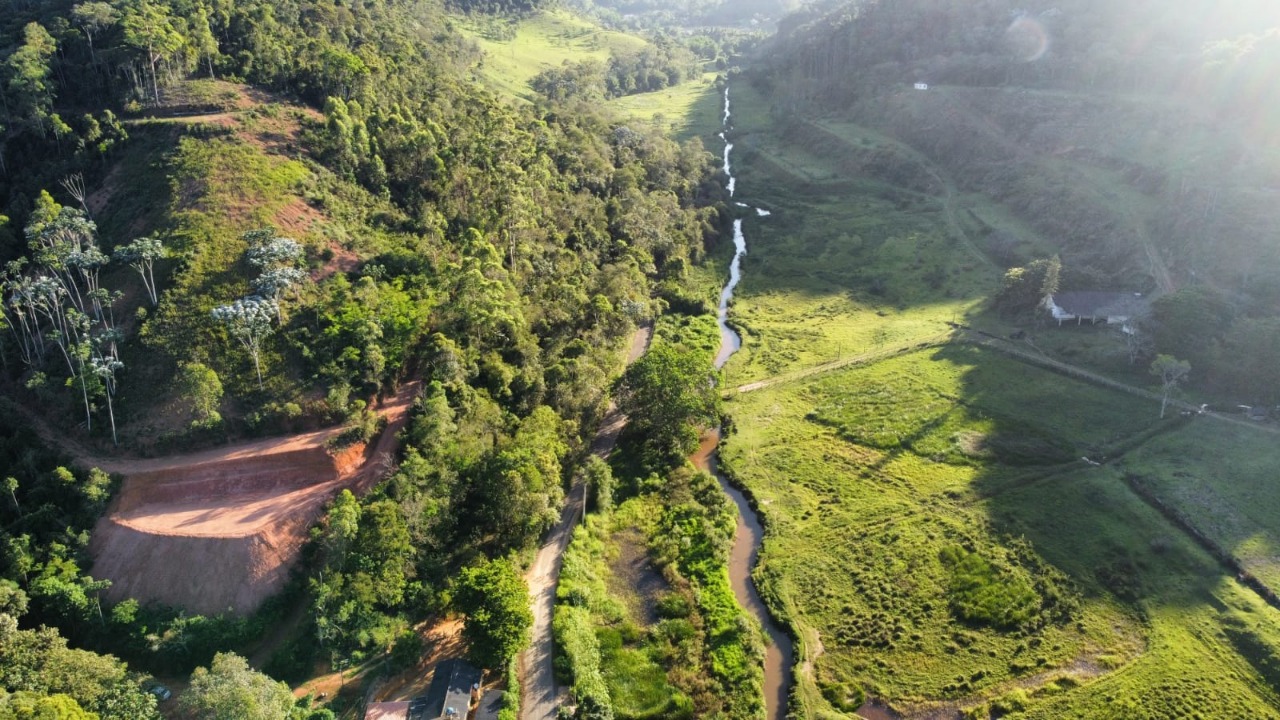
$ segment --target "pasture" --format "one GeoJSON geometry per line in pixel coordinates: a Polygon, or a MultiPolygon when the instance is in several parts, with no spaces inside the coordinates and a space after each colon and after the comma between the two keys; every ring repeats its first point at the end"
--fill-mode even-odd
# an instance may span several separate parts
{"type": "MultiPolygon", "coordinates": [[[[1052,247],[991,198],[963,194],[909,147],[858,126],[826,120],[778,121],[766,100],[741,81],[732,86],[734,161],[740,200],[771,210],[772,216],[745,221],[749,254],[730,318],[744,333],[744,350],[725,367],[729,385],[783,378],[747,394],[727,393],[732,428],[722,449],[722,464],[752,494],[768,525],[757,580],[770,606],[799,637],[795,710],[803,717],[836,717],[861,690],[910,718],[957,712],[976,718],[1011,716],[1045,718],[1276,717],[1280,699],[1280,614],[1128,487],[1126,473],[1142,474],[1154,492],[1267,579],[1277,513],[1263,476],[1276,465],[1268,435],[1207,419],[1159,423],[1152,402],[1079,381],[947,337],[950,321],[1002,333],[1011,327],[986,309],[1003,263],[1044,255],[1052,247]],[[861,354],[874,356],[863,364],[806,375],[804,370],[861,354]],[[938,346],[921,352],[907,349],[923,340],[938,346]]],[[[1069,330],[1045,342],[1058,356],[1104,368],[1142,386],[1151,380],[1126,367],[1114,338],[1069,330]]]]}
{"type": "Polygon", "coordinates": [[[646,44],[645,40],[634,35],[608,30],[564,10],[547,10],[519,20],[499,18],[474,18],[460,25],[463,32],[472,38],[484,53],[484,59],[479,69],[484,81],[501,94],[513,99],[531,100],[534,94],[527,82],[539,73],[563,64],[588,60],[607,62],[612,52],[637,50],[646,44]]]}
{"type": "Polygon", "coordinates": [[[1275,477],[1280,464],[1280,437],[1266,429],[1199,418],[1178,431],[1155,439],[1126,457],[1121,467],[1143,486],[1173,508],[1179,515],[1274,591],[1280,589],[1280,489],[1275,477]]]}
{"type": "Polygon", "coordinates": [[[835,689],[857,686],[912,716],[945,707],[965,710],[1020,706],[1050,717],[1165,717],[1193,713],[1216,696],[1232,716],[1266,717],[1277,696],[1267,681],[1268,660],[1257,655],[1280,639],[1280,615],[1220,570],[1216,562],[1129,491],[1116,467],[1089,467],[1079,454],[1121,452],[1156,423],[1148,403],[1039,370],[976,347],[947,346],[740,395],[727,405],[737,431],[724,443],[723,464],[754,493],[769,528],[757,575],[772,606],[792,621],[814,665],[799,694],[808,716],[821,715],[835,689]],[[1206,669],[1209,658],[1228,658],[1206,669]]]}
{"type": "Polygon", "coordinates": [[[812,152],[807,142],[791,142],[781,135],[758,131],[770,122],[765,102],[747,83],[738,83],[731,88],[734,154],[739,200],[771,211],[768,217],[748,217],[743,225],[749,249],[743,265],[744,280],[735,299],[731,319],[744,335],[744,349],[725,366],[730,384],[738,385],[884,347],[904,344],[948,332],[948,322],[962,321],[981,310],[986,297],[997,287],[998,271],[975,258],[948,226],[947,209],[939,196],[894,185],[878,177],[856,174],[835,162],[841,152],[812,152]]]}

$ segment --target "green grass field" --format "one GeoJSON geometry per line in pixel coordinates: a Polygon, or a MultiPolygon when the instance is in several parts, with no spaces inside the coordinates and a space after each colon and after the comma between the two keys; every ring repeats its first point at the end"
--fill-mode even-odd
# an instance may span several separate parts
{"type": "Polygon", "coordinates": [[[719,153],[721,147],[710,139],[721,127],[722,117],[722,90],[716,86],[717,73],[707,71],[700,79],[689,81],[663,90],[626,96],[609,101],[609,105],[624,117],[635,121],[649,123],[671,136],[682,140],[692,137],[702,137],[711,151],[719,153]]]}
{"type": "MultiPolygon", "coordinates": [[[[508,98],[530,102],[535,96],[528,82],[542,71],[586,60],[607,63],[612,54],[642,49],[649,42],[640,36],[606,29],[565,10],[547,10],[517,21],[504,19],[468,20],[461,23],[462,30],[476,42],[486,56],[479,69],[486,84],[508,98]]],[[[717,73],[708,71],[701,78],[659,91],[625,96],[607,102],[623,118],[652,125],[681,140],[696,136],[709,140],[720,127],[721,95],[715,84],[717,73]]]]}
{"type": "Polygon", "coordinates": [[[1126,458],[1123,466],[1219,547],[1239,560],[1242,566],[1273,590],[1280,589],[1280,485],[1276,481],[1276,472],[1280,465],[1280,436],[1262,429],[1203,419],[1198,419],[1181,430],[1150,442],[1126,458]]]}
{"type": "MultiPolygon", "coordinates": [[[[1152,404],[944,338],[952,321],[1001,332],[1012,327],[985,308],[1000,275],[991,258],[1024,260],[1051,252],[1053,246],[989,197],[963,195],[913,150],[864,127],[827,120],[778,129],[767,101],[743,81],[731,87],[738,199],[773,213],[744,221],[749,250],[731,319],[743,330],[744,348],[725,368],[729,386],[780,377],[789,380],[728,398],[734,430],[723,445],[723,462],[756,498],[769,526],[757,578],[773,608],[801,638],[795,711],[801,717],[844,717],[832,702],[858,686],[909,717],[964,713],[970,717],[1123,718],[1280,716],[1280,615],[1128,487],[1125,473],[1161,476],[1149,485],[1187,516],[1203,516],[1207,535],[1234,550],[1258,576],[1268,579],[1278,514],[1264,477],[1275,451],[1240,427],[1158,421],[1152,404]],[[878,349],[904,348],[923,339],[941,345],[806,377],[803,370],[878,349]],[[1225,455],[1257,458],[1220,469],[1225,455]],[[1103,467],[1088,466],[1081,457],[1110,459],[1103,467]]],[[[1068,329],[1043,342],[1057,357],[1101,368],[1143,387],[1151,381],[1127,367],[1115,338],[1068,329]]]]}
{"type": "Polygon", "coordinates": [[[807,718],[830,711],[820,692],[853,684],[911,714],[948,707],[960,709],[1021,704],[1040,717],[1173,717],[1202,712],[1205,717],[1268,717],[1277,698],[1260,670],[1220,632],[1229,623],[1244,623],[1266,648],[1280,640],[1280,615],[1222,572],[1215,562],[1128,490],[1116,468],[1090,468],[1074,457],[1118,447],[1156,422],[1148,404],[1020,364],[977,347],[949,346],[741,395],[727,406],[738,431],[725,442],[723,462],[749,487],[765,511],[769,531],[758,576],[771,602],[795,623],[811,655],[819,642],[823,649],[800,695],[807,718]],[[1206,710],[1217,696],[1226,715],[1206,710]]]}
{"type": "Polygon", "coordinates": [[[643,47],[647,41],[636,36],[608,30],[563,10],[547,10],[509,25],[509,20],[493,20],[488,24],[472,21],[460,25],[464,32],[475,40],[486,56],[481,68],[482,75],[490,86],[508,97],[528,100],[533,96],[528,81],[542,71],[557,67],[566,62],[578,62],[590,59],[607,62],[612,52],[635,50],[643,47]]]}
{"type": "MultiPolygon", "coordinates": [[[[771,123],[765,103],[745,82],[731,88],[738,195],[742,201],[771,210],[771,216],[745,220],[748,249],[742,283],[732,311],[733,322],[744,332],[744,348],[726,367],[731,384],[740,384],[945,332],[949,321],[961,321],[978,310],[997,283],[998,272],[975,258],[949,229],[941,198],[836,167],[833,153],[816,154],[763,129],[771,123]]],[[[876,135],[869,133],[851,142],[873,142],[876,135]]]]}

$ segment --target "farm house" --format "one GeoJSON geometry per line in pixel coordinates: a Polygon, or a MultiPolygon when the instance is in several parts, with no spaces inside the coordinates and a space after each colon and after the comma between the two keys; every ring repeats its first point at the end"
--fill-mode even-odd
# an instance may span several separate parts
{"type": "Polygon", "coordinates": [[[1044,306],[1060,326],[1064,321],[1075,320],[1079,324],[1086,320],[1093,324],[1100,322],[1125,326],[1131,318],[1144,314],[1150,307],[1149,301],[1140,293],[1093,291],[1069,291],[1049,295],[1044,301],[1044,306]]]}

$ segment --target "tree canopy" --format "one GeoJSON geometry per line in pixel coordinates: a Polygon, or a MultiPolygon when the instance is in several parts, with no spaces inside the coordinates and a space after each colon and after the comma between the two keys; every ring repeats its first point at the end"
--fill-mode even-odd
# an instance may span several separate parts
{"type": "Polygon", "coordinates": [[[642,439],[648,461],[656,466],[665,467],[678,464],[697,447],[700,431],[712,425],[718,417],[718,396],[713,385],[711,367],[699,353],[687,352],[673,345],[661,343],[628,368],[618,385],[618,407],[629,416],[630,430],[642,439]]]}
{"type": "Polygon", "coordinates": [[[471,651],[476,660],[485,668],[505,668],[509,660],[527,645],[533,620],[528,587],[516,566],[508,560],[498,559],[462,569],[454,595],[454,607],[466,616],[464,634],[471,646],[471,651]]]}
{"type": "Polygon", "coordinates": [[[182,695],[181,704],[185,712],[200,720],[279,720],[290,717],[295,705],[293,695],[288,686],[250,668],[244,658],[231,653],[218,653],[209,668],[199,667],[192,673],[189,687],[182,695]]]}

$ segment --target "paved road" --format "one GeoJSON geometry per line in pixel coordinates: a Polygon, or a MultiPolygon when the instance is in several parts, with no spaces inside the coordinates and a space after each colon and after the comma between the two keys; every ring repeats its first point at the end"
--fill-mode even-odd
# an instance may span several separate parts
{"type": "MultiPolygon", "coordinates": [[[[553,668],[554,642],[551,625],[557,584],[564,553],[585,507],[586,487],[582,482],[576,480],[570,491],[559,521],[546,538],[526,576],[530,592],[534,617],[531,645],[521,656],[522,696],[520,716],[522,720],[555,720],[558,708],[567,700],[567,690],[556,682],[553,668]]],[[[612,403],[592,445],[592,453],[603,458],[611,452],[627,419],[612,403]]],[[[641,327],[633,336],[627,359],[628,365],[640,357],[648,347],[652,334],[652,327],[641,327]]]]}

